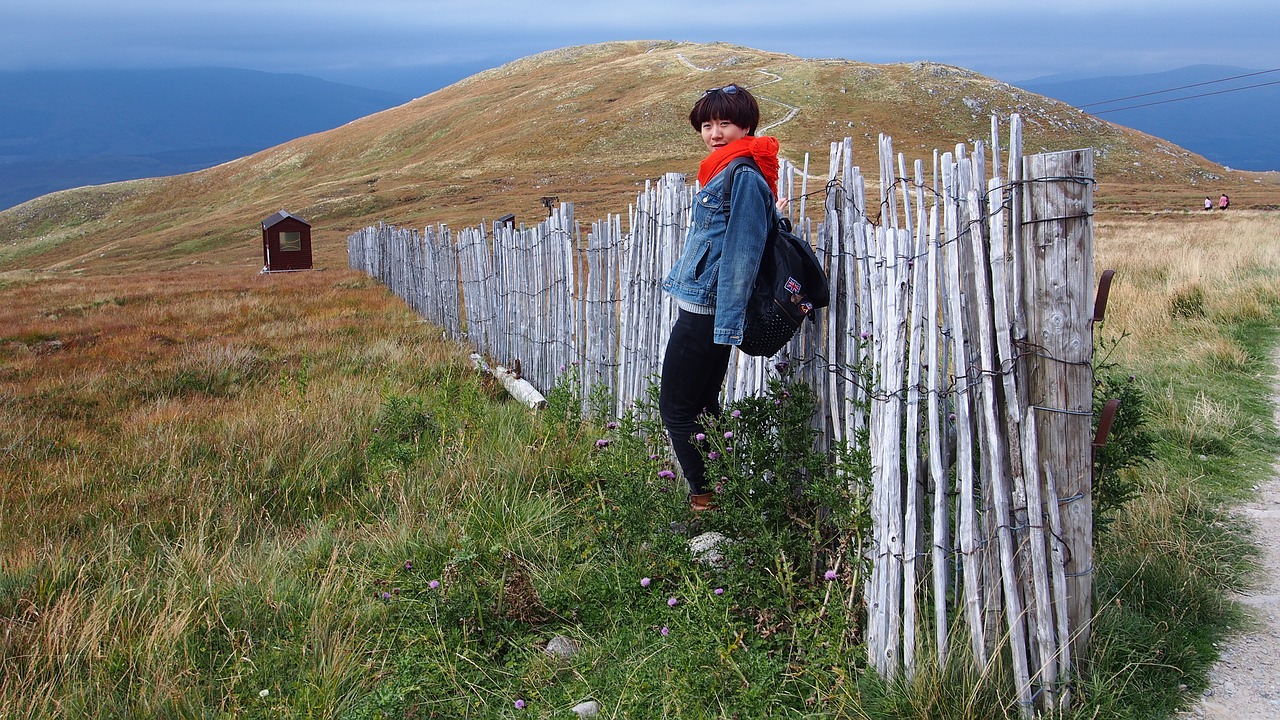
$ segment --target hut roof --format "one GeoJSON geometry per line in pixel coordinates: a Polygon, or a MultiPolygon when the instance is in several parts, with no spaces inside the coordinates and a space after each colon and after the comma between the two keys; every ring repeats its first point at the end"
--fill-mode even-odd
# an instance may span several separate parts
{"type": "Polygon", "coordinates": [[[291,218],[300,222],[310,227],[310,223],[305,220],[294,215],[282,209],[276,213],[266,218],[262,222],[262,228],[267,229],[284,220],[291,218]]]}

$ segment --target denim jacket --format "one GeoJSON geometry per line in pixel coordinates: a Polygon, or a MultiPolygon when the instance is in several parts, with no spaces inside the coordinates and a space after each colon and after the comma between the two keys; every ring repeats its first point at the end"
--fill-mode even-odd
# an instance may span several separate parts
{"type": "Polygon", "coordinates": [[[727,173],[721,171],[695,196],[688,234],[680,257],[663,282],[663,289],[683,304],[704,307],[709,315],[714,308],[714,342],[723,345],[741,345],[746,308],[757,275],[774,212],[773,196],[763,177],[754,167],[740,166],[731,193],[731,211],[723,206],[724,183],[728,181],[727,173]]]}

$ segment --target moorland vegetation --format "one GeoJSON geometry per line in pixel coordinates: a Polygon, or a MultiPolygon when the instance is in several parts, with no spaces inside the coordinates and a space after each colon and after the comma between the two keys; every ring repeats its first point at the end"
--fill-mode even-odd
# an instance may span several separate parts
{"type": "MultiPolygon", "coordinates": [[[[816,492],[801,500],[738,484],[735,506],[716,521],[751,531],[724,568],[697,564],[669,525],[684,513],[644,405],[624,418],[576,402],[571,369],[540,412],[526,409],[470,364],[467,354],[372,281],[345,268],[345,231],[373,221],[473,223],[551,191],[592,211],[619,212],[636,181],[691,167],[697,156],[680,115],[691,89],[764,68],[784,79],[768,86],[807,111],[776,131],[796,151],[851,133],[892,132],[901,151],[980,137],[991,111],[1069,111],[955,68],[801,60],[738,48],[658,43],[582,47],[505,65],[393,111],[201,173],[57,193],[0,215],[0,717],[554,717],[589,699],[617,717],[1002,717],[1016,714],[1001,676],[957,662],[891,685],[867,671],[859,624],[857,566],[823,572],[831,546],[855,547],[865,525],[859,500],[804,453],[805,389],[778,384],[764,402],[741,405],[740,434],[766,424],[784,429],[756,446],[787,469],[810,467],[816,492]],[[256,221],[285,205],[318,226],[315,272],[261,276],[256,221]],[[524,113],[506,141],[486,135],[475,116],[518,102],[524,113]],[[978,118],[959,126],[951,118],[985,87],[993,94],[978,118]],[[544,652],[557,635],[579,648],[567,659],[544,652]],[[821,506],[835,514],[805,525],[821,506]]],[[[1275,186],[1265,177],[1231,173],[1126,129],[1050,113],[1031,124],[1029,144],[1101,147],[1097,267],[1117,270],[1106,322],[1097,329],[1099,397],[1122,396],[1128,413],[1101,469],[1093,650],[1077,693],[1076,717],[1162,718],[1203,688],[1218,643],[1241,619],[1226,597],[1250,581],[1249,531],[1229,511],[1267,474],[1276,451],[1271,401],[1280,265],[1275,186]],[[1239,211],[1182,211],[1207,193],[1229,182],[1239,211]]],[[[839,460],[855,477],[864,461],[854,449],[839,460]]]]}

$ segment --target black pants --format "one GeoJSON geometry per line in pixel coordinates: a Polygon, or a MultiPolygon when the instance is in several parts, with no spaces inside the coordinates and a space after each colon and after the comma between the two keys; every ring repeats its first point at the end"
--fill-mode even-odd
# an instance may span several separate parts
{"type": "Polygon", "coordinates": [[[689,486],[690,494],[706,493],[711,485],[706,482],[703,449],[694,437],[705,430],[702,415],[718,417],[721,411],[719,397],[724,381],[732,346],[715,344],[713,340],[714,316],[680,310],[666,347],[661,378],[659,404],[661,418],[670,436],[674,451],[689,486]]]}

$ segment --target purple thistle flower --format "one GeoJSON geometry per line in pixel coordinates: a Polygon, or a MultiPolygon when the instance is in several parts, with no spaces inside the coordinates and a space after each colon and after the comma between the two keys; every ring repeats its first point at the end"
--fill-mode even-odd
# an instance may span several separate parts
{"type": "Polygon", "coordinates": [[[666,635],[667,637],[669,633],[669,629],[667,626],[663,626],[660,630],[660,634],[665,637],[666,635]]]}
{"type": "Polygon", "coordinates": [[[669,470],[663,470],[658,473],[658,477],[662,479],[670,480],[675,478],[674,472],[669,470]]]}
{"type": "Polygon", "coordinates": [[[611,430],[616,429],[618,426],[617,422],[611,421],[607,423],[606,427],[611,430]]]}
{"type": "Polygon", "coordinates": [[[789,368],[789,364],[786,360],[782,360],[777,362],[775,366],[779,372],[784,372],[789,368]]]}
{"type": "Polygon", "coordinates": [[[676,597],[672,597],[668,599],[667,604],[671,607],[675,607],[679,602],[676,597]]]}
{"type": "Polygon", "coordinates": [[[728,453],[732,453],[733,451],[733,447],[731,446],[726,446],[725,448],[725,452],[728,453]]]}
{"type": "Polygon", "coordinates": [[[727,439],[731,439],[734,437],[734,433],[731,431],[726,431],[724,434],[724,438],[727,439]]]}
{"type": "Polygon", "coordinates": [[[643,587],[649,587],[651,583],[651,578],[647,577],[643,577],[640,581],[640,585],[643,587]]]}
{"type": "Polygon", "coordinates": [[[833,581],[837,579],[838,575],[837,571],[831,569],[824,572],[824,579],[828,581],[833,581]]]}
{"type": "Polygon", "coordinates": [[[380,596],[383,601],[389,601],[392,597],[391,593],[383,591],[380,596]]]}
{"type": "Polygon", "coordinates": [[[660,456],[657,454],[651,454],[649,460],[654,461],[658,460],[660,456]]]}
{"type": "Polygon", "coordinates": [[[705,441],[706,437],[705,433],[698,432],[694,437],[695,440],[699,442],[705,441]]]}
{"type": "Polygon", "coordinates": [[[406,561],[404,565],[404,569],[407,570],[412,570],[412,561],[406,561]]]}
{"type": "Polygon", "coordinates": [[[716,460],[720,457],[719,453],[715,451],[712,451],[708,453],[708,458],[712,460],[716,460]]]}
{"type": "Polygon", "coordinates": [[[440,584],[438,580],[433,579],[428,583],[428,587],[433,590],[438,589],[440,584]]]}
{"type": "Polygon", "coordinates": [[[741,411],[737,409],[735,409],[730,413],[731,417],[736,418],[740,418],[741,416],[741,411]]]}
{"type": "Polygon", "coordinates": [[[522,699],[517,699],[514,703],[514,707],[517,709],[525,709],[525,701],[522,699]]]}
{"type": "Polygon", "coordinates": [[[717,595],[722,595],[724,592],[724,588],[720,587],[716,588],[715,587],[714,594],[717,595]]]}
{"type": "Polygon", "coordinates": [[[596,447],[602,449],[607,447],[611,442],[607,439],[601,438],[596,441],[596,447]]]}

